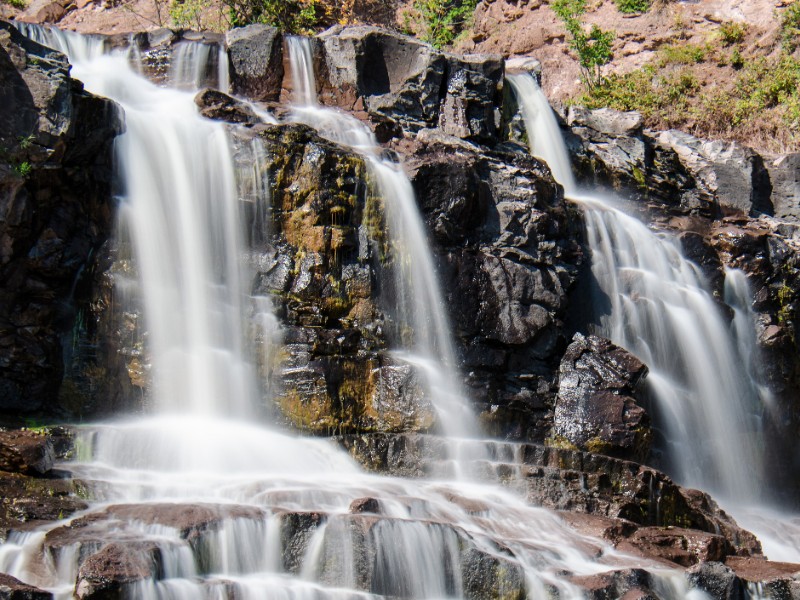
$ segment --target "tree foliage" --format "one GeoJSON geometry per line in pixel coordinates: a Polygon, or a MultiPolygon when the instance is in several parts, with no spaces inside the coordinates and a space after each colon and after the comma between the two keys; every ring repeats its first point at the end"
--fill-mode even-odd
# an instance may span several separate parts
{"type": "Polygon", "coordinates": [[[460,33],[468,27],[479,0],[415,0],[411,11],[405,14],[406,28],[410,33],[415,33],[422,39],[438,49],[448,46],[453,43],[460,33]]]}
{"type": "Polygon", "coordinates": [[[611,49],[615,36],[613,32],[601,30],[597,25],[592,25],[588,30],[581,19],[586,11],[586,0],[553,0],[550,6],[557,16],[562,20],[569,35],[569,45],[577,54],[583,78],[588,87],[592,88],[602,81],[601,67],[611,61],[613,57],[611,49]]]}
{"type": "Polygon", "coordinates": [[[240,26],[255,23],[261,23],[276,27],[287,33],[309,33],[317,23],[318,17],[318,6],[315,0],[304,1],[300,0],[222,0],[229,10],[229,16],[232,26],[240,26]]]}

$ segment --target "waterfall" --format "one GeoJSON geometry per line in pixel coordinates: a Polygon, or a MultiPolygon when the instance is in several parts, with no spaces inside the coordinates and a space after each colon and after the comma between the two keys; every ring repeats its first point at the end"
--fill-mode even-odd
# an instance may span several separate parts
{"type": "Polygon", "coordinates": [[[388,231],[395,256],[394,267],[396,296],[394,310],[398,330],[407,334],[397,355],[419,368],[427,380],[431,399],[437,411],[443,431],[450,437],[473,438],[478,436],[478,428],[459,378],[449,322],[436,272],[433,256],[411,183],[402,166],[383,157],[380,147],[369,129],[353,117],[318,105],[310,38],[290,37],[288,44],[296,102],[295,118],[314,127],[325,137],[353,148],[365,157],[379,195],[383,200],[388,220],[388,231]]]}
{"type": "MultiPolygon", "coordinates": [[[[660,598],[694,598],[682,575],[645,560],[622,555],[602,541],[576,534],[552,512],[529,505],[523,497],[493,484],[441,479],[407,479],[363,473],[347,454],[323,440],[294,438],[257,423],[252,410],[252,348],[247,342],[245,315],[267,309],[247,294],[247,275],[240,262],[244,238],[258,246],[264,231],[243,229],[236,202],[245,204],[257,223],[268,205],[266,175],[256,167],[263,147],[238,148],[239,162],[223,127],[198,118],[189,93],[154,86],[134,75],[125,53],[77,59],[93,40],[65,35],[79,49],[68,51],[88,89],[119,101],[129,126],[117,149],[118,172],[123,196],[122,229],[131,231],[140,278],[128,285],[141,287],[151,339],[156,415],[85,426],[76,444],[76,458],[63,466],[92,489],[92,504],[86,513],[30,531],[13,532],[0,547],[0,571],[51,591],[57,600],[67,600],[101,582],[84,579],[83,570],[89,561],[132,569],[121,595],[142,600],[219,600],[223,598],[309,600],[412,598],[554,597],[577,600],[583,591],[572,579],[620,569],[647,568],[660,598]]],[[[399,166],[371,157],[378,186],[399,186],[398,197],[385,195],[386,202],[414,201],[399,166]]],[[[475,446],[492,447],[497,469],[524,471],[518,445],[470,441],[475,446]]],[[[27,32],[55,44],[62,34],[33,27],[27,32]]],[[[264,313],[254,321],[270,321],[264,313]]]]}
{"type": "Polygon", "coordinates": [[[766,552],[773,558],[788,560],[800,559],[800,528],[791,518],[753,506],[770,500],[764,477],[764,442],[760,419],[771,404],[771,395],[759,379],[752,297],[744,274],[736,269],[725,271],[724,300],[733,313],[733,320],[728,322],[698,267],[683,257],[678,240],[666,234],[655,234],[639,221],[610,206],[610,201],[580,193],[564,165],[566,150],[551,109],[531,75],[514,75],[509,78],[518,96],[534,154],[551,163],[554,174],[565,173],[564,191],[583,208],[593,273],[602,294],[598,302],[598,332],[636,355],[651,368],[646,382],[665,430],[669,468],[681,483],[718,493],[741,523],[759,535],[766,552]]]}

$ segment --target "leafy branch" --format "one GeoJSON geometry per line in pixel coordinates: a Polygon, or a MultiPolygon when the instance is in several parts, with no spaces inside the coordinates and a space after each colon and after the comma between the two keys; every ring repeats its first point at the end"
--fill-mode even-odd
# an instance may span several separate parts
{"type": "Polygon", "coordinates": [[[603,79],[600,69],[614,58],[611,49],[615,36],[614,32],[601,30],[597,25],[591,25],[588,31],[581,18],[586,13],[586,0],[554,0],[550,5],[557,16],[562,20],[569,35],[569,46],[576,52],[581,69],[582,78],[588,87],[592,88],[599,84],[603,79]]]}

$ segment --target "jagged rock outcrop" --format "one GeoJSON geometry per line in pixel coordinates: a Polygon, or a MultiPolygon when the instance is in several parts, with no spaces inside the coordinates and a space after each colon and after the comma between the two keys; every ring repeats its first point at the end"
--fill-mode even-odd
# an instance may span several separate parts
{"type": "Polygon", "coordinates": [[[563,332],[569,291],[574,283],[582,257],[572,212],[541,162],[522,153],[486,151],[445,136],[431,134],[400,142],[394,146],[403,156],[422,212],[435,243],[440,281],[445,294],[461,359],[460,366],[485,425],[496,434],[542,440],[545,435],[555,387],[555,371],[566,341],[563,332]]]}
{"type": "Polygon", "coordinates": [[[427,128],[439,128],[446,134],[490,144],[497,143],[498,109],[504,71],[502,57],[494,55],[477,55],[459,56],[442,53],[415,39],[373,27],[335,27],[319,36],[317,72],[321,102],[361,114],[380,123],[395,123],[404,131],[415,132],[427,128]]]}
{"type": "Polygon", "coordinates": [[[0,541],[5,541],[10,530],[22,530],[33,528],[42,523],[66,517],[87,507],[85,500],[85,486],[82,481],[70,479],[66,473],[53,468],[55,459],[63,459],[72,452],[72,433],[63,428],[51,428],[43,431],[12,429],[0,431],[0,531],[0,541]]]}
{"type": "Polygon", "coordinates": [[[579,106],[571,106],[562,116],[570,137],[568,141],[577,169],[585,180],[593,181],[602,186],[609,185],[635,199],[659,205],[679,214],[696,214],[717,219],[724,214],[739,213],[750,215],[764,214],[794,220],[798,211],[797,182],[800,177],[796,155],[791,154],[779,157],[763,157],[749,148],[735,142],[727,143],[703,140],[681,131],[644,131],[639,113],[623,113],[609,109],[588,110],[579,106]]]}
{"type": "Polygon", "coordinates": [[[4,600],[52,600],[53,594],[26,584],[9,575],[0,573],[0,597],[4,600]]]}
{"type": "Polygon", "coordinates": [[[637,462],[646,462],[649,453],[651,437],[649,417],[637,397],[648,368],[627,351],[602,338],[576,334],[562,359],[559,372],[559,387],[554,409],[553,440],[573,445],[579,449],[631,459],[637,462]]]}
{"type": "Polygon", "coordinates": [[[75,279],[109,233],[111,220],[111,142],[121,129],[115,104],[85,92],[80,83],[70,78],[69,67],[63,55],[28,40],[7,24],[0,23],[0,105],[13,108],[0,114],[0,198],[2,217],[0,236],[0,411],[20,413],[54,409],[64,370],[62,340],[71,330],[76,316],[75,279]]]}

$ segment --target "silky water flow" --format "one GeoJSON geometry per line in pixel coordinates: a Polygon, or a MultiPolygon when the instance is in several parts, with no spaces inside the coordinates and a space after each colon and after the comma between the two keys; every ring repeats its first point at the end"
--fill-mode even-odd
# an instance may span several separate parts
{"type": "MultiPolygon", "coordinates": [[[[268,180],[258,169],[259,143],[240,151],[249,153],[252,169],[237,169],[232,143],[223,125],[200,118],[190,92],[154,85],[137,75],[134,52],[107,52],[101,40],[34,26],[20,28],[28,35],[69,55],[74,73],[92,92],[113,98],[125,112],[126,130],[115,145],[121,200],[119,235],[130,236],[137,276],[120,283],[129,296],[141,296],[150,337],[147,342],[152,368],[152,415],[84,427],[77,442],[78,458],[62,465],[92,491],[91,508],[74,518],[83,526],[70,528],[69,520],[26,532],[14,532],[0,548],[0,571],[52,591],[59,600],[90,592],[92,566],[119,560],[138,575],[126,586],[128,597],[144,599],[200,599],[445,598],[482,597],[481,582],[492,581],[494,594],[579,598],[583,593],[568,578],[622,568],[645,567],[653,574],[659,595],[668,599],[703,595],[687,589],[683,575],[621,554],[599,541],[576,534],[550,511],[531,506],[511,487],[447,476],[413,480],[365,473],[342,451],[324,440],[295,437],[258,423],[255,365],[263,347],[280,343],[268,300],[249,295],[247,270],[242,266],[246,233],[240,215],[241,203],[257,203],[252,213],[266,222],[268,180]],[[350,508],[365,499],[375,502],[365,515],[350,508]]],[[[385,203],[403,205],[393,229],[409,228],[425,239],[408,182],[398,165],[380,160],[372,140],[352,143],[368,156],[385,203]]],[[[445,316],[405,315],[413,328],[422,320],[431,339],[413,342],[405,353],[431,360],[431,347],[450,365],[445,316]]],[[[487,472],[509,465],[519,467],[518,445],[472,440],[487,472]]],[[[441,307],[430,255],[421,259],[428,273],[407,275],[417,294],[435,294],[426,306],[441,307]]],[[[457,411],[465,421],[452,435],[474,434],[468,411],[457,411]]],[[[296,108],[298,119],[316,119],[313,103],[296,108]]],[[[342,127],[315,123],[325,135],[336,138],[342,127]]],[[[180,72],[208,72],[207,66],[180,66],[180,72]]],[[[185,52],[186,61],[203,54],[185,52]]]]}
{"type": "Polygon", "coordinates": [[[595,300],[598,333],[638,356],[650,369],[646,382],[658,412],[666,438],[665,458],[669,472],[682,484],[712,492],[742,525],[758,535],[769,558],[800,562],[800,529],[792,517],[762,508],[769,499],[765,494],[762,416],[771,404],[771,394],[757,378],[758,368],[755,321],[746,276],[739,270],[726,270],[723,295],[735,318],[726,321],[700,269],[683,256],[678,239],[666,233],[655,233],[637,219],[614,207],[615,198],[589,194],[579,189],[572,174],[568,152],[553,111],[532,74],[517,74],[508,77],[520,107],[533,155],[545,161],[569,198],[581,206],[585,218],[587,243],[591,252],[592,272],[600,292],[595,300]]]}

